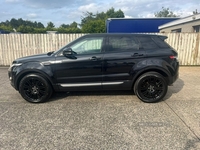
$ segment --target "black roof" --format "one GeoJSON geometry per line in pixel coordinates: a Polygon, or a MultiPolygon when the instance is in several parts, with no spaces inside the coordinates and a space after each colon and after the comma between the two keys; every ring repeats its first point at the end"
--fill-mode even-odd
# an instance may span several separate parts
{"type": "Polygon", "coordinates": [[[132,36],[130,35],[139,36],[157,36],[161,37],[165,39],[168,37],[164,35],[163,35],[147,33],[93,33],[95,34],[90,34],[84,35],[89,37],[92,36],[102,36],[103,35],[104,36],[109,35],[113,36],[118,35],[127,35],[132,36]]]}

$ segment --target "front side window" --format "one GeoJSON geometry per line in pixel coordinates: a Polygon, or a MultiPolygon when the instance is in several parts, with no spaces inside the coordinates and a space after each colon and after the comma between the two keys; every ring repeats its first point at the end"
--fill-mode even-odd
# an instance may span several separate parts
{"type": "Polygon", "coordinates": [[[139,44],[132,38],[134,37],[130,37],[121,36],[117,37],[109,37],[108,48],[107,52],[108,51],[121,51],[132,50],[139,49],[139,44]]]}
{"type": "Polygon", "coordinates": [[[70,46],[71,49],[78,54],[84,54],[99,53],[101,52],[102,45],[103,41],[103,37],[93,37],[91,38],[86,38],[81,40],[74,44],[70,46]]]}

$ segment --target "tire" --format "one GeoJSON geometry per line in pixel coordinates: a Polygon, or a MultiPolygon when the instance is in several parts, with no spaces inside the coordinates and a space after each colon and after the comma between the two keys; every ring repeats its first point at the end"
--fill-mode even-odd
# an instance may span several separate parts
{"type": "Polygon", "coordinates": [[[22,97],[27,101],[33,103],[38,103],[43,102],[49,99],[52,94],[52,88],[51,86],[46,79],[38,74],[29,74],[25,76],[24,76],[20,82],[19,87],[19,91],[22,97]]]}
{"type": "Polygon", "coordinates": [[[163,76],[160,74],[156,72],[148,72],[146,73],[145,73],[138,78],[134,85],[134,89],[133,89],[135,94],[136,94],[138,98],[144,102],[149,103],[157,102],[163,99],[167,92],[168,88],[168,86],[163,76]]]}

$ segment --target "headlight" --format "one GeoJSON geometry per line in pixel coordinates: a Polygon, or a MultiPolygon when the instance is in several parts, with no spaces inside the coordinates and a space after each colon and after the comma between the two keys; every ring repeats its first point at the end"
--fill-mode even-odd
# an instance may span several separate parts
{"type": "Polygon", "coordinates": [[[12,71],[10,70],[14,67],[21,66],[23,64],[21,63],[15,63],[11,65],[10,66],[8,70],[8,71],[12,71]]]}
{"type": "Polygon", "coordinates": [[[21,63],[15,63],[9,66],[11,67],[9,68],[14,67],[21,66],[23,64],[21,63]]]}

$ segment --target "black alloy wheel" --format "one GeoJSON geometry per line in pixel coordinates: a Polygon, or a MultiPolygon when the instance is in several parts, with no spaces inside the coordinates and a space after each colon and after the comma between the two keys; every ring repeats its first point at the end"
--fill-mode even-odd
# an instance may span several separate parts
{"type": "Polygon", "coordinates": [[[153,102],[157,102],[163,99],[167,92],[168,88],[167,84],[163,76],[156,72],[149,72],[140,76],[137,80],[134,86],[134,91],[138,98],[142,100],[144,102],[150,103],[153,102]]]}
{"type": "Polygon", "coordinates": [[[22,97],[26,100],[33,103],[37,103],[42,102],[48,99],[52,94],[52,88],[51,86],[46,79],[41,76],[37,74],[29,74],[22,78],[22,79],[19,86],[19,91],[22,97]]]}

